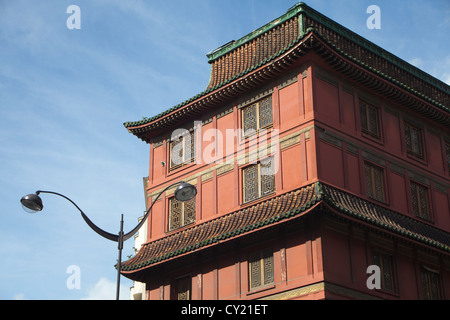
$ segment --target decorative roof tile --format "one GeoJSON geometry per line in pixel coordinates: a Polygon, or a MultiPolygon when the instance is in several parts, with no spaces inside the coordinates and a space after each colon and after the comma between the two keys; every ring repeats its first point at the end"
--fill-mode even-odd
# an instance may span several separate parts
{"type": "Polygon", "coordinates": [[[139,252],[131,259],[122,263],[122,271],[126,273],[132,271],[147,267],[182,254],[196,250],[209,245],[217,243],[224,240],[238,236],[274,223],[294,216],[308,209],[320,200],[320,196],[316,193],[316,189],[315,185],[310,185],[297,190],[271,199],[252,206],[191,227],[158,240],[145,244],[139,252]]]}
{"type": "Polygon", "coordinates": [[[450,253],[450,234],[442,230],[407,216],[388,209],[338,189],[322,184],[323,201],[331,207],[344,215],[370,224],[420,242],[450,253]]]}
{"type": "MultiPolygon", "coordinates": [[[[223,102],[251,88],[255,83],[275,77],[286,71],[290,64],[274,65],[288,54],[295,60],[312,49],[323,53],[328,51],[330,61],[341,63],[343,58],[366,70],[371,79],[363,79],[363,84],[368,83],[380,87],[379,80],[374,80],[374,76],[389,82],[392,86],[400,89],[385,88],[383,93],[408,106],[413,106],[417,103],[398,91],[403,90],[434,106],[436,110],[419,102],[420,107],[413,107],[413,109],[429,117],[446,125],[450,122],[450,86],[415,67],[321,14],[303,3],[299,3],[288,10],[286,14],[236,41],[232,41],[207,55],[210,63],[212,64],[210,82],[206,90],[187,100],[155,116],[138,121],[123,123],[128,130],[146,142],[150,142],[149,137],[159,134],[163,130],[180,123],[182,118],[192,117],[223,102]],[[273,68],[237,84],[238,90],[226,88],[230,83],[235,82],[263,67],[273,66],[273,68]],[[321,39],[321,43],[317,43],[317,39],[321,39]],[[310,45],[305,43],[311,41],[310,45]]],[[[355,67],[344,63],[345,67],[333,66],[339,72],[354,72],[355,67]]],[[[353,74],[352,79],[364,77],[353,74]]]]}
{"type": "Polygon", "coordinates": [[[319,204],[324,204],[328,212],[385,230],[406,238],[419,242],[450,254],[450,234],[440,229],[388,209],[339,189],[318,182],[270,199],[249,207],[188,228],[144,245],[138,253],[131,259],[122,263],[122,274],[133,279],[142,270],[184,254],[190,253],[211,245],[216,245],[220,242],[247,235],[251,232],[301,216],[306,213],[311,214],[317,210],[319,204]]]}

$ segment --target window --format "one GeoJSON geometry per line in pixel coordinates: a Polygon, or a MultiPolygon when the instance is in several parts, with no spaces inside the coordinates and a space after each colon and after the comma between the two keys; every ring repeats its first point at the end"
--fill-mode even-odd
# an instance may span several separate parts
{"type": "Polygon", "coordinates": [[[437,300],[441,299],[440,286],[439,273],[424,266],[422,266],[421,271],[421,278],[423,294],[425,300],[437,300]]]}
{"type": "Polygon", "coordinates": [[[257,289],[274,283],[273,249],[264,250],[252,253],[249,257],[249,284],[250,290],[257,289]]]}
{"type": "Polygon", "coordinates": [[[189,224],[195,222],[195,217],[196,209],[195,211],[196,204],[195,197],[188,201],[184,202],[178,201],[175,197],[169,198],[169,231],[174,230],[189,224]]]}
{"type": "Polygon", "coordinates": [[[411,184],[411,194],[413,211],[416,216],[427,220],[431,220],[430,214],[429,207],[428,188],[420,184],[411,181],[410,186],[411,184]]]}
{"type": "Polygon", "coordinates": [[[365,165],[365,172],[366,190],[367,196],[373,199],[377,200],[381,202],[385,202],[385,196],[384,177],[384,173],[382,168],[371,164],[366,162],[365,165]]]}
{"type": "Polygon", "coordinates": [[[242,120],[243,136],[248,137],[257,133],[261,129],[267,128],[273,125],[272,97],[271,96],[253,104],[242,109],[242,120]]]}
{"type": "Polygon", "coordinates": [[[374,264],[380,268],[381,284],[381,289],[388,291],[395,292],[394,271],[393,260],[392,256],[384,253],[374,252],[373,255],[373,260],[374,264]]]}
{"type": "Polygon", "coordinates": [[[421,129],[406,122],[405,123],[404,127],[405,131],[405,135],[406,147],[408,154],[421,159],[424,159],[423,142],[422,135],[422,131],[421,129]]]}
{"type": "Polygon", "coordinates": [[[170,151],[169,155],[170,163],[169,170],[173,170],[194,162],[195,160],[195,136],[193,131],[189,132],[189,133],[172,139],[169,144],[169,151],[170,151]]]}
{"type": "Polygon", "coordinates": [[[175,293],[174,298],[177,300],[191,300],[191,277],[189,276],[185,276],[187,277],[183,277],[176,280],[175,289],[175,293]]]}
{"type": "Polygon", "coordinates": [[[275,191],[275,178],[274,161],[273,157],[269,157],[262,160],[257,164],[251,165],[243,169],[243,193],[244,203],[272,193],[275,191]]]}
{"type": "Polygon", "coordinates": [[[379,122],[378,108],[363,101],[360,101],[360,116],[361,126],[362,132],[371,136],[379,140],[381,136],[379,122]]]}

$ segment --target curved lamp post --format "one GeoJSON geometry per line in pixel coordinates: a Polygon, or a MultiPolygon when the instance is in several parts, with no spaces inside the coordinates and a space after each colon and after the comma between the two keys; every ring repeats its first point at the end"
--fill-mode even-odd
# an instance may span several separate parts
{"type": "Polygon", "coordinates": [[[130,238],[142,227],[150,213],[154,204],[166,190],[178,184],[179,184],[174,193],[176,200],[184,202],[193,198],[197,193],[196,187],[188,183],[182,181],[170,185],[160,192],[150,206],[142,219],[136,227],[126,234],[123,233],[123,214],[121,215],[120,228],[119,234],[114,234],[107,232],[96,226],[74,202],[66,196],[55,192],[38,190],[35,194],[30,194],[22,197],[20,201],[24,210],[30,213],[35,213],[41,211],[43,207],[42,199],[38,195],[42,193],[53,194],[61,197],[72,203],[80,212],[85,221],[95,232],[103,237],[112,241],[118,242],[118,247],[119,253],[117,269],[118,270],[117,277],[116,299],[119,300],[120,281],[121,257],[123,246],[123,242],[130,238]]]}

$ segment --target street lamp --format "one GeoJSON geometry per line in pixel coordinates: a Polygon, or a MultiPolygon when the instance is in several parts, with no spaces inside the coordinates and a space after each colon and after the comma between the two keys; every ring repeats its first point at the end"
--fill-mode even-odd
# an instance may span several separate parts
{"type": "Polygon", "coordinates": [[[143,218],[136,227],[126,234],[123,233],[123,214],[121,215],[120,228],[118,235],[113,234],[105,231],[95,225],[73,201],[64,195],[50,191],[38,191],[34,194],[30,194],[22,197],[20,201],[24,210],[30,213],[35,213],[41,211],[43,208],[43,204],[42,199],[38,196],[42,193],[53,194],[61,197],[72,203],[80,212],[86,223],[99,235],[112,241],[118,242],[118,248],[119,252],[117,270],[118,270],[117,277],[116,300],[119,300],[120,282],[121,258],[123,246],[123,242],[130,238],[142,227],[151,211],[154,204],[166,190],[176,185],[180,185],[176,189],[174,193],[175,198],[179,201],[185,202],[193,198],[197,193],[196,187],[188,183],[181,181],[182,182],[177,182],[168,186],[159,193],[148,209],[143,218]]]}

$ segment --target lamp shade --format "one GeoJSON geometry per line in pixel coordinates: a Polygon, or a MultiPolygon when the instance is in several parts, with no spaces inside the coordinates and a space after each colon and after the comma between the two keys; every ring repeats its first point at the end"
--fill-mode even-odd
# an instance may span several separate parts
{"type": "Polygon", "coordinates": [[[195,186],[185,182],[181,182],[179,186],[176,189],[174,193],[177,200],[183,202],[191,200],[192,198],[196,196],[197,192],[197,190],[195,186]]]}
{"type": "Polygon", "coordinates": [[[43,204],[41,198],[36,194],[30,194],[21,198],[20,202],[21,202],[23,209],[27,212],[31,213],[35,213],[41,211],[43,208],[43,204]]]}

